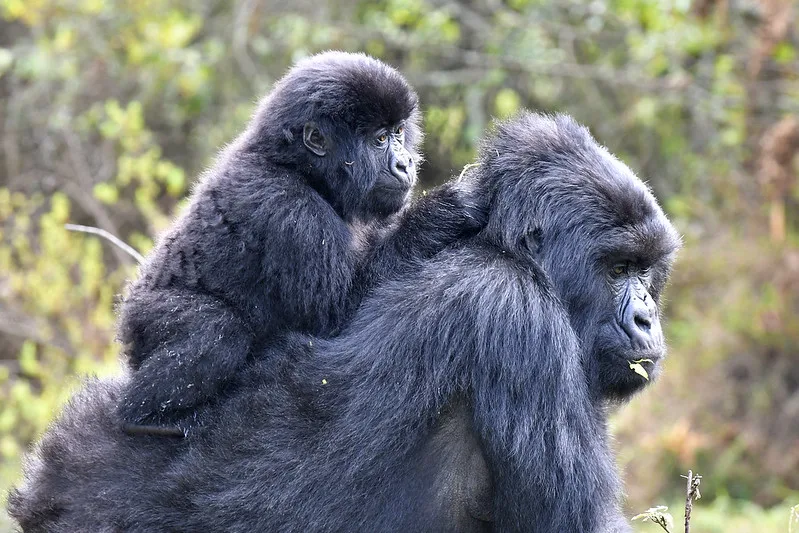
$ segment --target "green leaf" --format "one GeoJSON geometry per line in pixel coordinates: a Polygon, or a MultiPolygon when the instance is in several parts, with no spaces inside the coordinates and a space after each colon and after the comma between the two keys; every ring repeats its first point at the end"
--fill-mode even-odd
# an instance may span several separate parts
{"type": "Polygon", "coordinates": [[[521,101],[519,95],[513,90],[508,88],[504,88],[497,93],[495,100],[495,109],[497,117],[503,119],[511,116],[517,112],[521,106],[521,101]]]}
{"type": "Polygon", "coordinates": [[[0,76],[2,76],[5,72],[9,70],[13,62],[13,55],[10,49],[4,48],[0,48],[0,76]]]}
{"type": "Polygon", "coordinates": [[[23,343],[18,359],[21,371],[28,376],[35,376],[39,374],[40,369],[36,355],[36,346],[32,341],[28,340],[23,343]]]}
{"type": "Polygon", "coordinates": [[[656,123],[658,111],[658,103],[654,98],[648,97],[642,97],[634,104],[633,111],[634,114],[639,123],[646,126],[651,126],[656,123]]]}
{"type": "Polygon", "coordinates": [[[95,197],[102,202],[106,204],[115,204],[118,200],[119,196],[117,188],[113,185],[105,182],[102,182],[95,185],[93,191],[95,197]]]}
{"type": "MultiPolygon", "coordinates": [[[[795,59],[796,55],[795,50],[791,44],[787,42],[780,42],[775,48],[773,54],[774,61],[780,64],[789,64],[795,59]]],[[[0,72],[2,72],[2,61],[0,61],[0,72]]]]}
{"type": "Polygon", "coordinates": [[[635,360],[629,363],[629,366],[633,371],[641,376],[648,381],[649,377],[648,373],[642,365],[641,363],[646,362],[653,363],[652,359],[638,359],[640,360],[635,360]]]}
{"type": "Polygon", "coordinates": [[[673,531],[674,525],[674,521],[672,515],[666,511],[668,511],[668,507],[663,505],[651,508],[644,512],[633,517],[632,520],[651,521],[661,526],[666,531],[670,533],[673,531]]]}

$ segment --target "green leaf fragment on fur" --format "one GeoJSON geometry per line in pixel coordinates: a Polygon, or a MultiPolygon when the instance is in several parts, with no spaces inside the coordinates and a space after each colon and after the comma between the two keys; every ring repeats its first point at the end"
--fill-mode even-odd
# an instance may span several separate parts
{"type": "Polygon", "coordinates": [[[632,370],[636,373],[643,377],[644,379],[649,380],[649,376],[647,372],[641,364],[636,362],[631,362],[629,365],[632,370]]]}

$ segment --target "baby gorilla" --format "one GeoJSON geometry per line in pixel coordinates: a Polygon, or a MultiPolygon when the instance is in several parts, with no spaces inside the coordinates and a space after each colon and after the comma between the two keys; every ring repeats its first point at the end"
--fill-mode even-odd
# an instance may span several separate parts
{"type": "Polygon", "coordinates": [[[402,257],[430,257],[469,230],[475,220],[455,189],[441,187],[404,212],[416,178],[417,146],[421,139],[417,96],[399,72],[381,62],[361,54],[327,52],[299,62],[263,100],[248,127],[222,154],[194,191],[189,206],[148,257],[122,305],[119,336],[134,374],[119,407],[128,431],[182,435],[197,418],[197,408],[217,397],[253,351],[260,351],[275,335],[287,331],[300,331],[326,338],[337,333],[372,284],[388,273],[402,270],[402,257]],[[176,430],[157,426],[178,425],[176,430]]]}

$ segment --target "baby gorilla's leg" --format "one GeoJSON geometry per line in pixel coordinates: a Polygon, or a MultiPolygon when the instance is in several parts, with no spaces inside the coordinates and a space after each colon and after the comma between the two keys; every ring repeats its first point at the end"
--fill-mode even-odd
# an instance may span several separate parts
{"type": "MultiPolygon", "coordinates": [[[[132,337],[132,345],[129,349],[129,357],[136,362],[119,408],[123,421],[133,425],[167,425],[190,426],[197,409],[215,398],[229,380],[245,362],[250,350],[253,336],[246,323],[225,304],[211,295],[173,291],[162,291],[150,298],[139,296],[135,306],[140,308],[142,326],[132,337]]],[[[131,433],[142,432],[135,429],[131,433]]]]}

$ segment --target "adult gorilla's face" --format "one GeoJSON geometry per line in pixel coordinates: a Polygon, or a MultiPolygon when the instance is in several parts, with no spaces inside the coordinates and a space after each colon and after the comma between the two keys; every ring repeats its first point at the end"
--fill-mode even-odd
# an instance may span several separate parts
{"type": "Polygon", "coordinates": [[[657,376],[666,349],[660,322],[659,298],[668,277],[672,260],[681,243],[679,237],[645,184],[592,138],[588,131],[568,117],[525,114],[515,120],[499,125],[500,133],[492,143],[484,147],[481,156],[483,186],[492,192],[491,212],[486,233],[503,251],[517,256],[523,262],[532,261],[541,267],[555,296],[563,305],[582,346],[582,362],[593,397],[604,399],[625,399],[657,376]]]}
{"type": "MultiPolygon", "coordinates": [[[[594,377],[602,396],[613,399],[625,399],[659,375],[661,362],[667,352],[660,320],[659,298],[669,271],[673,255],[666,250],[652,254],[638,253],[634,240],[627,240],[627,249],[611,253],[602,258],[597,266],[593,290],[588,292],[596,295],[593,315],[596,321],[595,335],[580,334],[588,343],[590,358],[587,368],[594,377]]],[[[649,235],[657,242],[672,242],[667,227],[663,226],[658,232],[649,235]]],[[[640,233],[636,236],[630,235],[630,239],[641,239],[640,233]]]]}
{"type": "MultiPolygon", "coordinates": [[[[578,207],[570,209],[571,223],[561,227],[550,227],[548,232],[552,239],[548,247],[544,246],[544,266],[568,310],[572,324],[584,346],[584,365],[591,388],[597,396],[615,400],[625,399],[657,377],[666,349],[660,318],[660,297],[670,271],[672,261],[679,244],[679,237],[648,190],[623,164],[608,158],[607,164],[596,166],[604,173],[587,182],[582,189],[589,195],[572,199],[578,207]]],[[[562,225],[567,216],[549,218],[562,225]]],[[[557,210],[560,206],[554,202],[549,206],[557,210]]]]}

